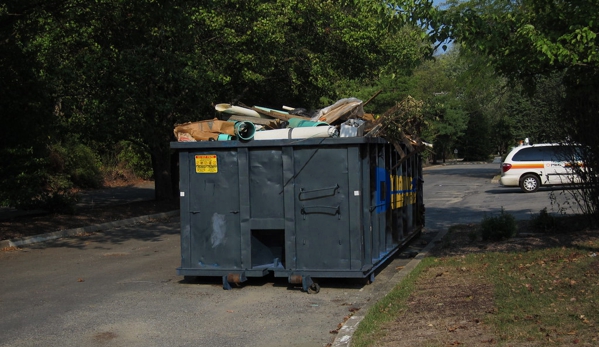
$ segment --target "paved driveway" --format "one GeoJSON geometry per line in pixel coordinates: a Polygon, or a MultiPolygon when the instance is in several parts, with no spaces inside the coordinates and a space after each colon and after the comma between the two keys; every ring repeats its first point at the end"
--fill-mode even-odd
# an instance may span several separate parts
{"type": "Polygon", "coordinates": [[[453,224],[480,222],[486,216],[497,214],[502,208],[519,219],[528,219],[545,208],[551,213],[558,213],[565,212],[570,213],[578,211],[576,206],[570,206],[571,198],[570,193],[559,188],[542,188],[535,193],[524,193],[519,188],[503,187],[493,179],[500,174],[498,162],[490,164],[469,164],[437,166],[427,168],[424,172],[425,188],[424,192],[425,198],[427,227],[432,228],[446,228],[453,224]]]}
{"type": "Polygon", "coordinates": [[[411,260],[406,254],[423,248],[435,231],[455,223],[480,221],[484,214],[498,211],[501,206],[523,218],[549,204],[548,191],[527,195],[514,189],[503,189],[491,182],[498,169],[498,164],[485,165],[461,165],[428,168],[425,172],[425,201],[427,209],[427,232],[377,274],[375,282],[369,285],[353,280],[320,280],[321,293],[309,296],[280,278],[252,278],[242,287],[224,292],[220,279],[204,280],[200,283],[185,283],[174,273],[180,258],[178,218],[163,222],[118,228],[102,233],[32,245],[17,251],[0,253],[0,346],[297,346],[323,346],[333,341],[335,335],[330,333],[353,311],[367,306],[389,290],[395,283],[390,280],[411,260]]]}

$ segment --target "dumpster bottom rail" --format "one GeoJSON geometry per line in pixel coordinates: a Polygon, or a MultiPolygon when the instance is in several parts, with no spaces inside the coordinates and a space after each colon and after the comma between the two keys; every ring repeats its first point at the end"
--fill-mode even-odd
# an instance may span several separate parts
{"type": "Polygon", "coordinates": [[[314,282],[313,278],[325,278],[368,279],[368,283],[373,283],[375,279],[375,274],[378,269],[383,266],[420,233],[421,229],[419,228],[395,247],[387,252],[372,265],[367,265],[358,270],[338,269],[283,269],[279,266],[267,267],[262,267],[259,269],[227,269],[177,268],[177,274],[189,277],[222,277],[223,289],[228,290],[232,289],[231,283],[237,285],[246,281],[248,277],[264,277],[268,275],[272,275],[277,278],[287,278],[289,284],[301,284],[303,291],[310,293],[318,293],[320,289],[318,283],[314,282]]]}

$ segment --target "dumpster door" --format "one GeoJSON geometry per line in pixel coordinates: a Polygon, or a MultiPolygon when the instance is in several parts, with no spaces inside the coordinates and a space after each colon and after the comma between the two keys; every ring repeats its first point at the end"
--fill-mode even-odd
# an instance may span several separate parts
{"type": "Polygon", "coordinates": [[[238,154],[236,150],[226,151],[211,151],[205,152],[191,152],[189,156],[190,164],[190,178],[189,207],[191,231],[190,264],[194,267],[209,270],[219,270],[242,269],[241,250],[240,215],[239,176],[238,154]]]}
{"type": "Polygon", "coordinates": [[[318,148],[310,147],[296,147],[294,152],[295,182],[295,197],[296,255],[296,269],[301,270],[319,270],[350,269],[350,237],[348,209],[348,150],[344,147],[322,147],[318,148]]]}

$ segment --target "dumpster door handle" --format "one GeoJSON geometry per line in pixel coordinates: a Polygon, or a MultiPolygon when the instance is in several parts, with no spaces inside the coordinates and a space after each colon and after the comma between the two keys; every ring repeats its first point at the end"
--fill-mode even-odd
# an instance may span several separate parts
{"type": "Polygon", "coordinates": [[[339,187],[340,187],[338,183],[334,186],[328,187],[311,190],[305,190],[304,188],[300,188],[299,197],[298,197],[300,201],[302,200],[306,200],[320,198],[328,196],[333,196],[339,187]],[[309,193],[313,193],[322,192],[324,191],[332,191],[328,194],[317,194],[309,195],[309,193]]]}
{"type": "Polygon", "coordinates": [[[307,214],[313,214],[317,213],[322,214],[337,215],[339,220],[341,217],[340,211],[340,207],[339,205],[337,206],[303,206],[301,210],[301,214],[303,215],[303,219],[305,220],[307,214]]]}

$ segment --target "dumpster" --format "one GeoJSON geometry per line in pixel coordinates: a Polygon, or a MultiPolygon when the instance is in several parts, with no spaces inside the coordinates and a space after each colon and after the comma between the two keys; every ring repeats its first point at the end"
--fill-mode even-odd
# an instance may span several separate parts
{"type": "Polygon", "coordinates": [[[402,145],[392,145],[380,137],[325,138],[237,141],[173,142],[170,147],[178,151],[180,170],[181,264],[176,274],[187,277],[208,276],[222,276],[224,289],[231,289],[230,284],[242,282],[249,277],[260,277],[272,273],[276,277],[286,277],[290,283],[300,284],[306,292],[317,292],[319,287],[314,278],[367,278],[374,281],[374,271],[422,229],[424,221],[421,156],[404,154],[410,152],[402,145]],[[401,157],[396,146],[400,146],[404,153],[401,157]]]}

